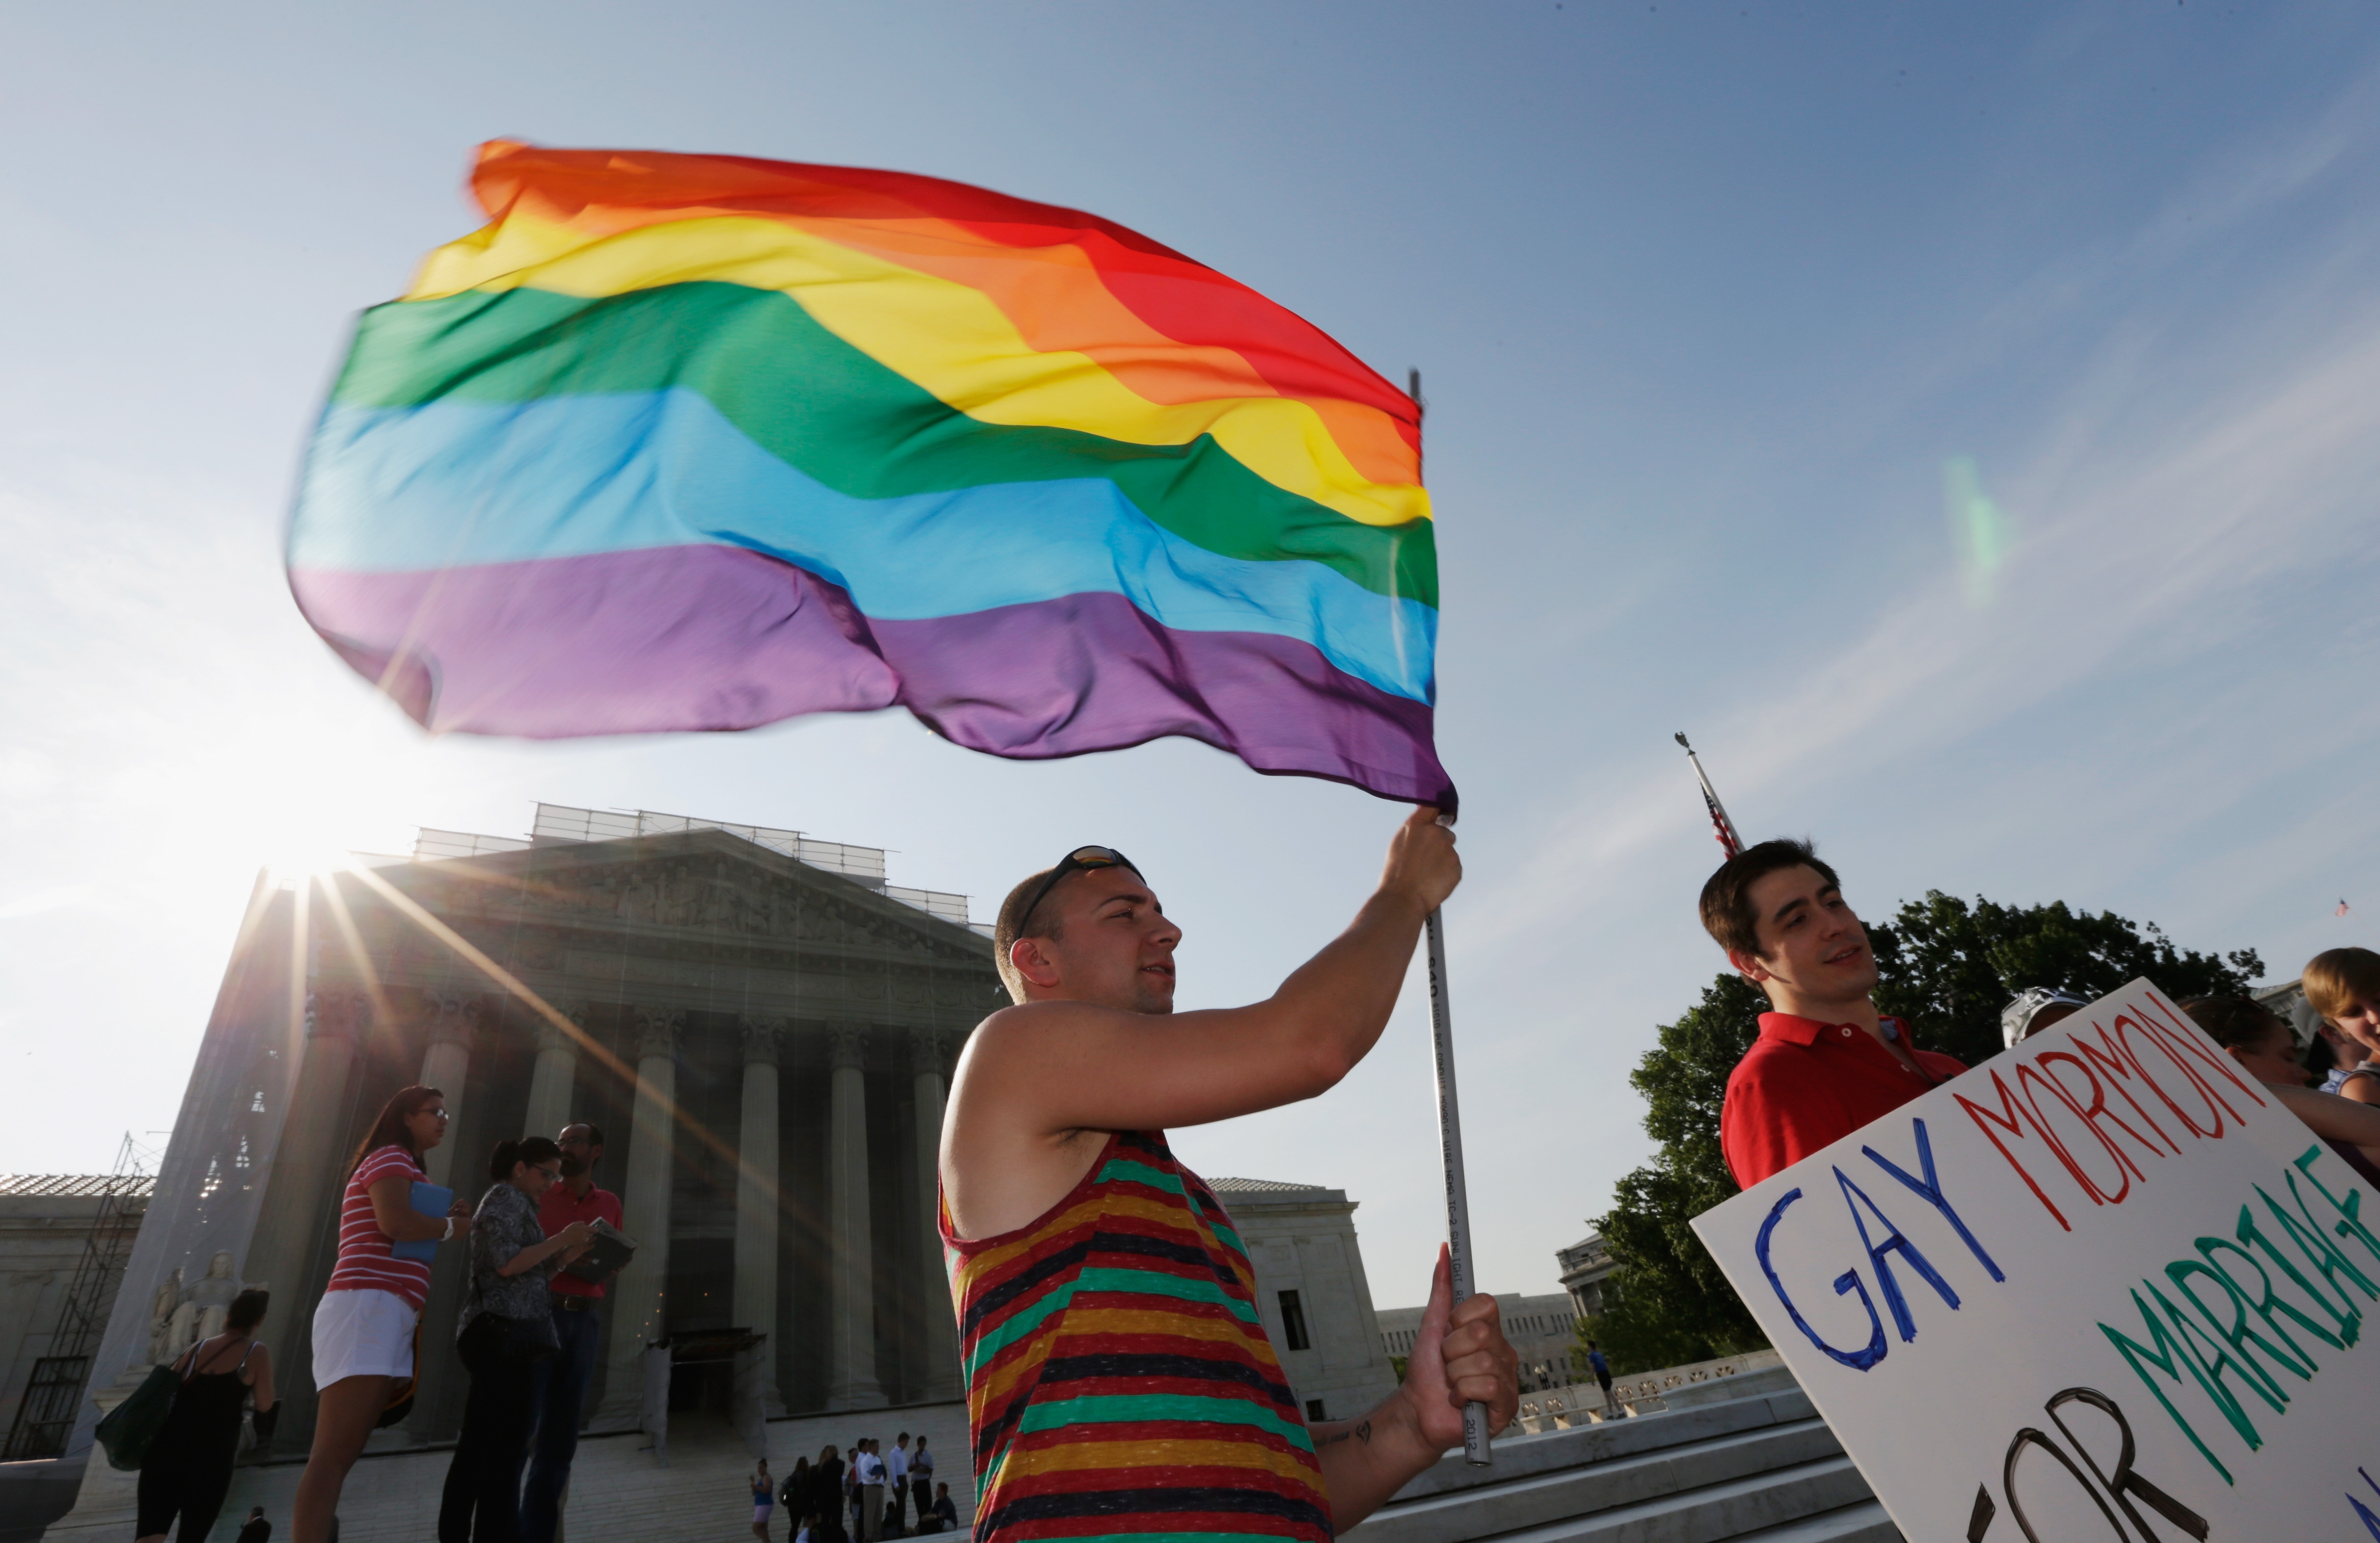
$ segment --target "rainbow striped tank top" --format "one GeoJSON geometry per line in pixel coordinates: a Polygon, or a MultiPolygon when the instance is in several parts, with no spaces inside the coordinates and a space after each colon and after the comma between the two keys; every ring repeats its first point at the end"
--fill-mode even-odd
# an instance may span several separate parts
{"type": "Polygon", "coordinates": [[[973,1242],[954,1238],[946,1204],[940,1218],[965,1366],[977,1496],[974,1543],[1054,1539],[1090,1543],[1203,1536],[1326,1542],[1333,1537],[1322,1477],[1308,1431],[1255,1306],[1255,1274],[1231,1220],[1208,1186],[1176,1161],[1160,1132],[1114,1133],[1080,1184],[1035,1223],[1005,1235],[973,1242]]]}

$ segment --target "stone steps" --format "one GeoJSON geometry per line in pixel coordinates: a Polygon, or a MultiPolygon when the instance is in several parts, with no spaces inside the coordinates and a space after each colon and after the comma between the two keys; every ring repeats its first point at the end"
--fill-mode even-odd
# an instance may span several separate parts
{"type": "Polygon", "coordinates": [[[1902,1537],[1879,1503],[1872,1499],[1831,1512],[1779,1525],[1742,1536],[1738,1543],[1903,1543],[1902,1537]]]}
{"type": "Polygon", "coordinates": [[[1835,1438],[1797,1389],[1499,1441],[1493,1467],[1472,1469],[1458,1455],[1439,1464],[1349,1535],[1348,1543],[1714,1543],[1759,1539],[1770,1543],[1899,1543],[1899,1536],[1835,1438]]]}

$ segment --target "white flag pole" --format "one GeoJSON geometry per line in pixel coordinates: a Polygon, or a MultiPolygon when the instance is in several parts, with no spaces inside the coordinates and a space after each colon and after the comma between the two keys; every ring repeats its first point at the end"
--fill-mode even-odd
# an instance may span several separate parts
{"type": "Polygon", "coordinates": [[[1686,751],[1711,814],[1722,830],[1725,839],[1722,844],[1730,859],[1744,849],[1740,835],[1716,792],[1695,753],[1682,730],[1673,735],[1676,741],[1686,751]]]}
{"type": "MultiPolygon", "coordinates": [[[[1434,1055],[1449,1235],[1452,1301],[1459,1304],[1474,1293],[1475,1286],[1466,1187],[1454,1065],[1441,913],[1433,909],[1427,921],[1427,947],[1434,1055]]],[[[1480,1467],[1492,1465],[1487,1404],[1475,1401],[1465,1404],[1463,1415],[1464,1450],[1467,1463],[1480,1467]]]]}
{"type": "MultiPolygon", "coordinates": [[[[1448,1224],[1451,1299],[1457,1305],[1475,1293],[1475,1286],[1451,1031],[1451,1013],[1441,915],[1435,908],[1427,918],[1427,956],[1432,1024],[1432,1041],[1448,1224]]],[[[1488,1405],[1476,1401],[1465,1404],[1463,1415],[1465,1461],[1475,1466],[1492,1465],[1488,1405]]],[[[1423,410],[1420,371],[1410,369],[1408,391],[1418,416],[1423,410]]],[[[1451,827],[1454,816],[1442,813],[1439,823],[1451,827]]]]}

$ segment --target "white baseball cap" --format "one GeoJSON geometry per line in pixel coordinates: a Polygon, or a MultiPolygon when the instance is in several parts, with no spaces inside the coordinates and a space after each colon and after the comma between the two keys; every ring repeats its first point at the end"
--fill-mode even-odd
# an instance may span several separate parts
{"type": "Polygon", "coordinates": [[[2068,1005],[2078,1008],[2087,1005],[2083,999],[2060,989],[2036,985],[2026,989],[2014,997],[2001,1012],[2004,1047],[2011,1047],[2024,1038],[2034,1020],[2044,1009],[2054,1005],[2068,1005]]]}

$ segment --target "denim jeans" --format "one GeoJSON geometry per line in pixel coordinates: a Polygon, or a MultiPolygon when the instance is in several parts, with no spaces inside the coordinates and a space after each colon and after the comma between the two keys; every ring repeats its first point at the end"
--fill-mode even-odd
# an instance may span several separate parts
{"type": "Polygon", "coordinates": [[[580,1429],[582,1405],[597,1363],[601,1325],[595,1310],[570,1311],[556,1309],[552,1313],[561,1347],[559,1354],[536,1363],[531,1393],[535,1429],[528,1478],[520,1500],[520,1537],[523,1543],[552,1543],[557,1526],[561,1497],[567,1485],[580,1429]]]}

